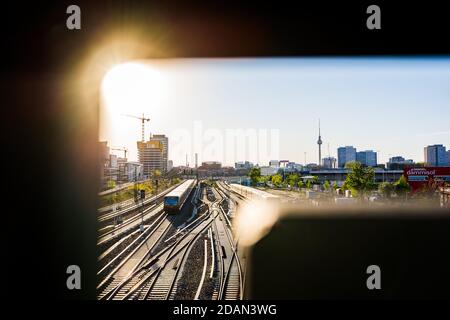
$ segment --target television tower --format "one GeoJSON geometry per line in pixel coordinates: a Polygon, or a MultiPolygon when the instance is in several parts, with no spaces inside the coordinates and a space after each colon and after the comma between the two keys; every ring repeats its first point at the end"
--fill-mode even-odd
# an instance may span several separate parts
{"type": "Polygon", "coordinates": [[[317,143],[319,148],[319,160],[318,165],[321,166],[321,147],[322,143],[320,129],[320,117],[319,120],[319,134],[317,143]]]}

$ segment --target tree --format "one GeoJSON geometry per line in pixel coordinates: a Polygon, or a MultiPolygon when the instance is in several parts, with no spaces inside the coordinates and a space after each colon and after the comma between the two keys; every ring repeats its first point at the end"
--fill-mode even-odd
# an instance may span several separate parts
{"type": "Polygon", "coordinates": [[[116,182],[114,180],[111,180],[107,181],[107,188],[110,189],[115,188],[116,186],[116,182]]]}
{"type": "Polygon", "coordinates": [[[347,185],[346,181],[344,181],[341,187],[342,190],[348,190],[349,189],[347,185]]]}
{"type": "Polygon", "coordinates": [[[378,189],[379,191],[385,198],[390,199],[391,197],[391,195],[394,190],[394,186],[392,183],[388,182],[384,182],[380,184],[378,189]]]}
{"type": "Polygon", "coordinates": [[[291,188],[296,186],[300,179],[298,175],[299,174],[291,174],[287,176],[285,180],[290,186],[291,188]]]}
{"type": "Polygon", "coordinates": [[[338,189],[338,185],[336,181],[334,181],[333,185],[333,189],[336,190],[338,189]]]}
{"type": "Polygon", "coordinates": [[[411,189],[409,185],[405,176],[403,174],[394,184],[394,189],[397,195],[403,197],[403,196],[406,197],[406,195],[411,189]]]}
{"type": "Polygon", "coordinates": [[[153,187],[149,181],[145,181],[147,182],[144,182],[136,184],[136,189],[139,190],[145,190],[146,195],[147,194],[151,194],[154,190],[153,189],[153,187]]]}
{"type": "Polygon", "coordinates": [[[357,162],[350,162],[345,166],[351,170],[347,175],[345,182],[346,187],[350,189],[352,193],[362,198],[368,191],[373,190],[375,186],[374,179],[375,173],[372,167],[364,167],[361,163],[357,162]]]}
{"type": "Polygon", "coordinates": [[[156,169],[152,172],[152,175],[153,179],[159,179],[157,178],[161,177],[162,174],[160,170],[156,169]]]}
{"type": "Polygon", "coordinates": [[[309,189],[311,189],[312,185],[312,184],[311,180],[307,180],[306,184],[306,188],[309,189]]]}
{"type": "Polygon", "coordinates": [[[302,180],[299,180],[297,184],[298,186],[298,188],[303,188],[304,186],[304,184],[302,180]]]}
{"type": "Polygon", "coordinates": [[[261,172],[260,168],[256,167],[253,167],[250,171],[248,175],[249,176],[251,180],[251,184],[252,186],[256,186],[261,176],[261,172]]]}
{"type": "Polygon", "coordinates": [[[260,176],[258,179],[258,183],[261,183],[265,185],[269,179],[269,177],[267,176],[260,176]]]}
{"type": "Polygon", "coordinates": [[[326,180],[323,185],[324,189],[327,191],[329,191],[330,187],[330,182],[327,180],[326,180]]]}
{"type": "Polygon", "coordinates": [[[281,185],[283,180],[281,175],[280,174],[276,174],[271,177],[271,181],[274,185],[278,187],[279,186],[281,185]]]}

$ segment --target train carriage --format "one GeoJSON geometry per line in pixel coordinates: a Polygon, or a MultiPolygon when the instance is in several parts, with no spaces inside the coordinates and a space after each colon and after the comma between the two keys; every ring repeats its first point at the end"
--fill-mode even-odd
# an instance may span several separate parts
{"type": "Polygon", "coordinates": [[[165,196],[164,199],[164,210],[168,213],[175,214],[179,212],[190,194],[195,185],[195,179],[189,179],[184,182],[165,196]]]}

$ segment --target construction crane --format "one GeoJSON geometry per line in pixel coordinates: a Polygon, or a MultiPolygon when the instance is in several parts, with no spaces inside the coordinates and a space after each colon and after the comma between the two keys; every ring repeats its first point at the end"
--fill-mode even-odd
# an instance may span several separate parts
{"type": "Polygon", "coordinates": [[[123,151],[124,153],[124,158],[127,158],[127,155],[128,149],[124,147],[114,147],[116,148],[111,148],[111,150],[123,151]]]}
{"type": "Polygon", "coordinates": [[[142,114],[142,117],[140,117],[132,115],[127,115],[127,114],[123,116],[125,116],[141,120],[142,128],[142,142],[145,142],[145,121],[150,121],[150,118],[145,118],[144,114],[142,114]]]}

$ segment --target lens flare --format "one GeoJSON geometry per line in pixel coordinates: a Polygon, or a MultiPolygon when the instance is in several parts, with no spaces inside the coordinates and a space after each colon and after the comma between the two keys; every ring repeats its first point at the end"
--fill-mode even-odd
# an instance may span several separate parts
{"type": "Polygon", "coordinates": [[[114,67],[104,76],[102,84],[102,92],[107,108],[114,112],[141,112],[157,104],[161,96],[162,87],[164,81],[163,76],[160,72],[151,66],[138,63],[124,63],[114,67]]]}
{"type": "Polygon", "coordinates": [[[236,233],[240,243],[245,246],[249,246],[254,244],[267,234],[279,218],[279,209],[277,205],[269,203],[265,201],[252,201],[247,203],[243,203],[241,207],[237,210],[236,219],[236,233]]]}

